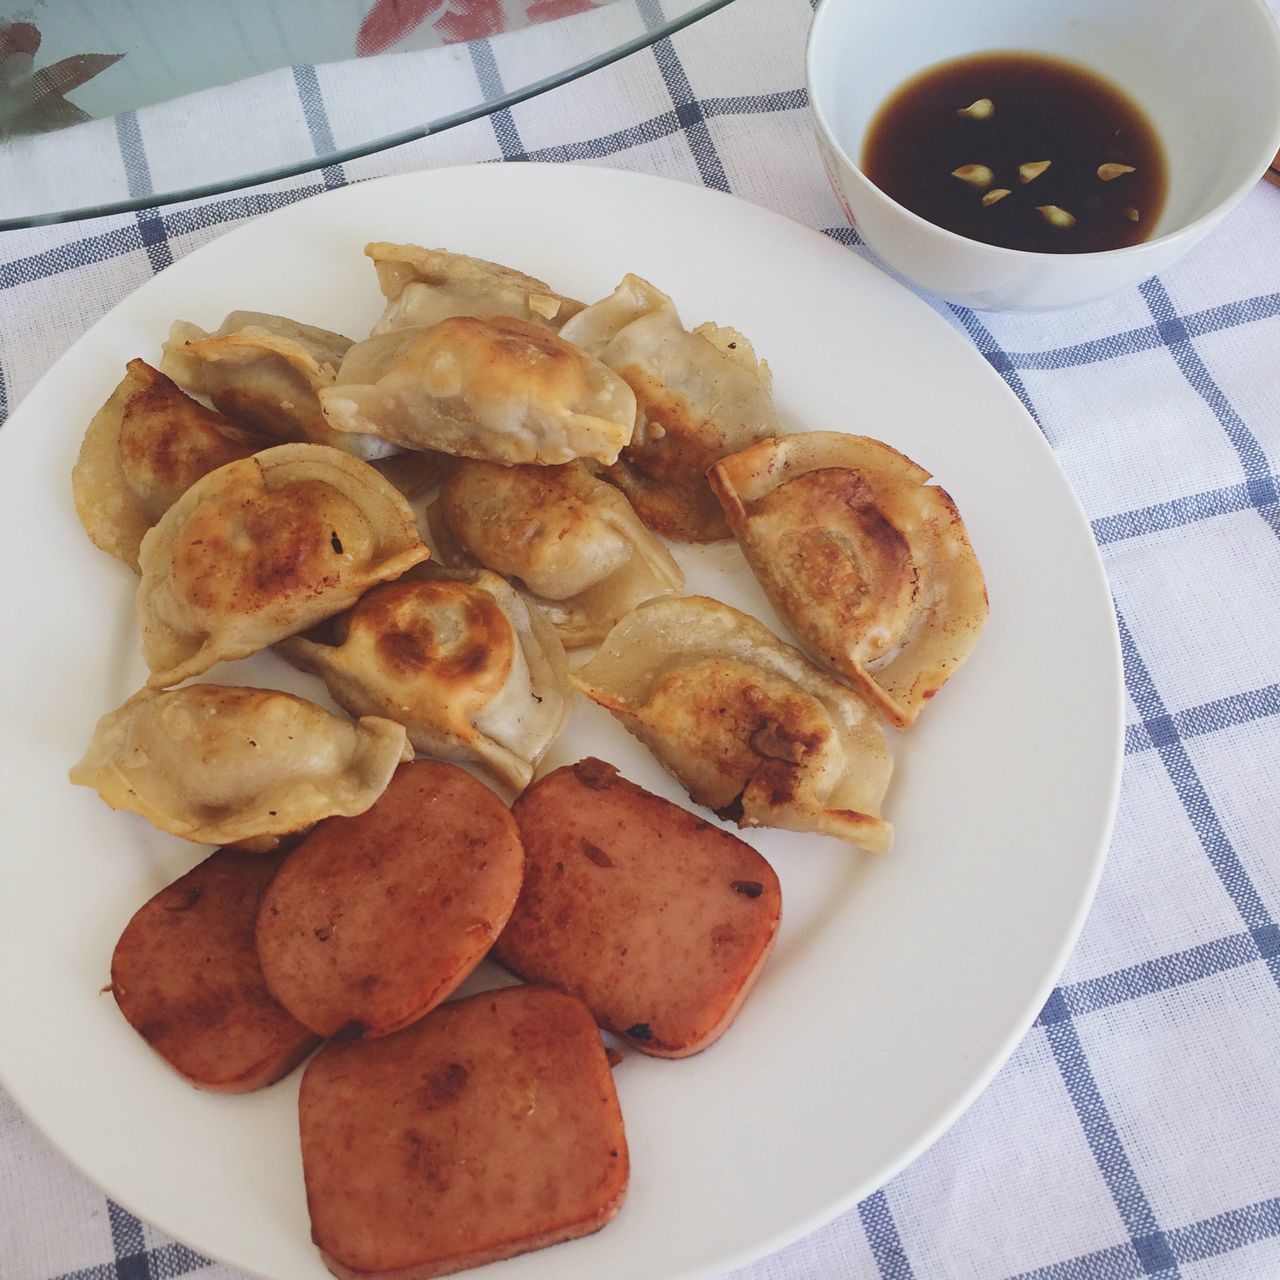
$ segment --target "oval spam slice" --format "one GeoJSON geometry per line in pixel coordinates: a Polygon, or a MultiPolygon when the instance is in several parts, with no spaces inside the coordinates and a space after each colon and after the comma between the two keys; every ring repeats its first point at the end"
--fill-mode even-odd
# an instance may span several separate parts
{"type": "Polygon", "coordinates": [[[736,1016],[771,949],[780,920],[782,895],[776,874],[762,856],[742,840],[622,778],[614,767],[593,758],[552,772],[526,790],[512,808],[527,853],[524,884],[513,915],[495,945],[493,956],[521,978],[554,984],[582,998],[602,1025],[647,1054],[681,1058],[700,1051],[720,1036],[736,1016]]]}
{"type": "Polygon", "coordinates": [[[383,795],[363,815],[324,820],[298,845],[267,888],[258,911],[256,935],[259,956],[269,989],[293,1015],[319,1035],[355,1038],[388,1034],[423,1016],[456,988],[483,958],[507,920],[522,882],[523,852],[514,821],[505,805],[489,788],[455,765],[423,760],[400,765],[383,795]]]}
{"type": "Polygon", "coordinates": [[[312,1235],[330,1271],[346,1280],[425,1280],[592,1233],[614,1217],[626,1193],[629,1168],[622,1118],[601,1038],[590,1013],[579,1000],[551,988],[523,986],[496,990],[444,1004],[411,1027],[377,1041],[333,1041],[314,1058],[303,1076],[299,1100],[301,1147],[312,1235]]]}
{"type": "Polygon", "coordinates": [[[269,993],[259,964],[254,939],[255,912],[260,894],[285,855],[254,855],[222,848],[149,900],[134,914],[115,947],[111,967],[111,989],[122,1014],[147,1042],[190,1083],[213,1092],[242,1093],[268,1085],[292,1070],[318,1043],[318,1038],[288,1013],[269,993]]]}

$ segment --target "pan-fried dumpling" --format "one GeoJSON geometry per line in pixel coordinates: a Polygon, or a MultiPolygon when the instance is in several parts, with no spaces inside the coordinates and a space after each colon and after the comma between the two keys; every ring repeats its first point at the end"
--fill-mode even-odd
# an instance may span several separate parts
{"type": "Polygon", "coordinates": [[[231,844],[267,852],[282,837],[299,831],[328,816],[362,814],[382,794],[399,762],[412,757],[403,725],[371,716],[353,724],[304,699],[273,690],[197,684],[162,692],[145,689],[99,721],[85,756],[70,772],[71,782],[94,788],[111,807],[141,815],[166,832],[203,844],[231,844]]]}
{"type": "Polygon", "coordinates": [[[555,331],[573,314],[582,309],[583,304],[555,293],[546,283],[508,267],[440,249],[428,249],[415,245],[378,242],[366,245],[365,254],[374,261],[381,290],[388,301],[385,311],[372,332],[376,335],[402,328],[430,326],[453,316],[487,317],[496,315],[511,316],[555,331]]]}
{"type": "Polygon", "coordinates": [[[273,440],[249,431],[186,395],[168,378],[140,359],[129,360],[124,378],[91,421],[72,473],[73,496],[81,523],[96,545],[137,571],[138,551],[143,536],[192,483],[212,470],[274,444],[273,440]]]}
{"type": "Polygon", "coordinates": [[[208,398],[218,410],[276,439],[327,444],[368,460],[396,453],[396,447],[368,434],[350,436],[334,430],[322,414],[317,392],[330,384],[353,341],[336,333],[278,316],[235,310],[212,334],[186,321],[175,321],[163,349],[161,370],[185,390],[208,398]]]}
{"type": "Polygon", "coordinates": [[[576,687],[612,713],[653,752],[696,801],[743,826],[767,826],[828,834],[877,853],[889,849],[893,828],[878,816],[893,766],[881,726],[863,701],[838,681],[812,667],[799,651],[785,644],[755,619],[713,599],[696,596],[653,600],[630,613],[610,633],[595,656],[572,675],[576,687]]]}
{"type": "Polygon", "coordinates": [[[973,650],[989,611],[983,575],[954,502],[942,488],[927,484],[930,473],[879,440],[833,432],[809,432],[762,443],[718,462],[709,476],[734,533],[765,591],[809,656],[850,681],[898,728],[911,727],[922,709],[973,650]]]}
{"type": "Polygon", "coordinates": [[[298,636],[282,642],[278,649],[298,666],[321,675],[334,699],[353,714],[376,714],[401,721],[418,751],[437,758],[476,762],[497,779],[519,792],[529,783],[535,766],[564,725],[572,693],[563,648],[546,621],[499,576],[487,571],[444,576],[434,569],[374,588],[351,609],[328,626],[334,643],[298,636]]]}
{"type": "Polygon", "coordinates": [[[242,658],[348,608],[369,587],[396,577],[429,556],[406,500],[368,464],[322,445],[283,444],[214,471],[191,487],[142,540],[137,613],[152,687],[165,687],[206,671],[218,661],[242,658]]]}
{"type": "Polygon", "coordinates": [[[606,366],[544,329],[515,318],[496,316],[489,319],[454,317],[428,327],[394,330],[356,344],[343,361],[336,384],[318,391],[329,424],[343,433],[372,433],[412,449],[429,449],[504,463],[559,464],[581,457],[612,463],[631,436],[635,421],[635,398],[627,384],[606,366]]]}
{"type": "Polygon", "coordinates": [[[749,341],[734,329],[705,324],[686,331],[671,299],[643,279],[629,274],[610,296],[578,313],[563,326],[561,336],[595,355],[624,378],[635,393],[638,410],[635,435],[607,476],[624,491],[643,521],[662,535],[685,541],[705,542],[729,537],[729,530],[704,478],[707,468],[719,458],[781,431],[773,407],[769,367],[757,359],[749,341]]]}
{"type": "Polygon", "coordinates": [[[426,517],[437,553],[446,564],[480,563],[516,581],[534,596],[568,649],[597,643],[621,617],[643,601],[684,588],[684,575],[666,547],[638,518],[623,495],[576,462],[559,467],[507,466],[468,460],[454,464],[426,517]]]}

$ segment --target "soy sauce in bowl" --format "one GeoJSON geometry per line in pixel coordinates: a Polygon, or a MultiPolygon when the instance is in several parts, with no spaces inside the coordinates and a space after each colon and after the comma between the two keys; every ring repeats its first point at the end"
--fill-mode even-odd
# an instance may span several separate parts
{"type": "Polygon", "coordinates": [[[1013,249],[1057,253],[1089,252],[1127,247],[1148,238],[1159,219],[1167,188],[1167,166],[1160,138],[1140,108],[1117,86],[1079,65],[1040,54],[1000,51],[959,58],[927,68],[898,89],[880,109],[867,132],[860,166],[869,179],[894,200],[931,222],[970,239],[1013,249]]]}

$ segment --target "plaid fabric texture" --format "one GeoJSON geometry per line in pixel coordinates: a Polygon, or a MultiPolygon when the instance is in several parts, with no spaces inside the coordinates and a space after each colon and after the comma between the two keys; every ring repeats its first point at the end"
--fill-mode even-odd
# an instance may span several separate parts
{"type": "MultiPolygon", "coordinates": [[[[982,314],[939,306],[1017,393],[1051,443],[1089,514],[1110,575],[1122,639],[1129,696],[1126,771],[1113,847],[1090,919],[1058,986],[1008,1065],[948,1135],[892,1182],[823,1230],[734,1275],[736,1280],[984,1280],[995,1277],[1077,1280],[1268,1278],[1280,1275],[1280,874],[1276,835],[1280,722],[1280,190],[1260,185],[1217,233],[1169,273],[1099,305],[1045,316],[982,314]]],[[[382,174],[462,162],[539,160],[629,167],[730,191],[820,229],[862,254],[825,182],[809,133],[801,75],[807,0],[739,0],[724,11],[605,70],[492,117],[362,161],[204,202],[71,225],[0,234],[0,421],[88,324],[155,273],[240,221],[322,190],[382,174]]],[[[150,1230],[70,1170],[0,1094],[0,1275],[5,1280],[242,1280],[150,1230]]],[[[329,145],[336,88],[312,67],[297,67],[292,80],[317,150],[329,145]]],[[[472,72],[490,89],[520,80],[518,54],[498,40],[471,47],[472,72]]],[[[133,119],[122,118],[115,138],[130,191],[150,191],[147,149],[133,119]]]]}

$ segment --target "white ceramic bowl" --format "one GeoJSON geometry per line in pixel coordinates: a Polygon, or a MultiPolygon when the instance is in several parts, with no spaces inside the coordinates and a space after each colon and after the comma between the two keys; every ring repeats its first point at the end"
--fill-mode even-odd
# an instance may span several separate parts
{"type": "Polygon", "coordinates": [[[1263,0],[822,0],[813,19],[807,53],[807,82],[811,113],[822,158],[851,223],[882,261],[921,287],[951,302],[981,309],[1046,310],[1083,304],[1134,284],[1164,269],[1215,226],[1263,174],[1280,147],[1280,33],[1263,0]],[[936,62],[989,50],[1037,51],[1080,63],[1118,84],[1148,115],[1166,147],[1169,183],[1164,211],[1148,240],[1127,248],[1082,254],[1044,254],[986,245],[945,230],[917,216],[879,190],[858,165],[866,132],[879,107],[903,82],[936,62]]]}

